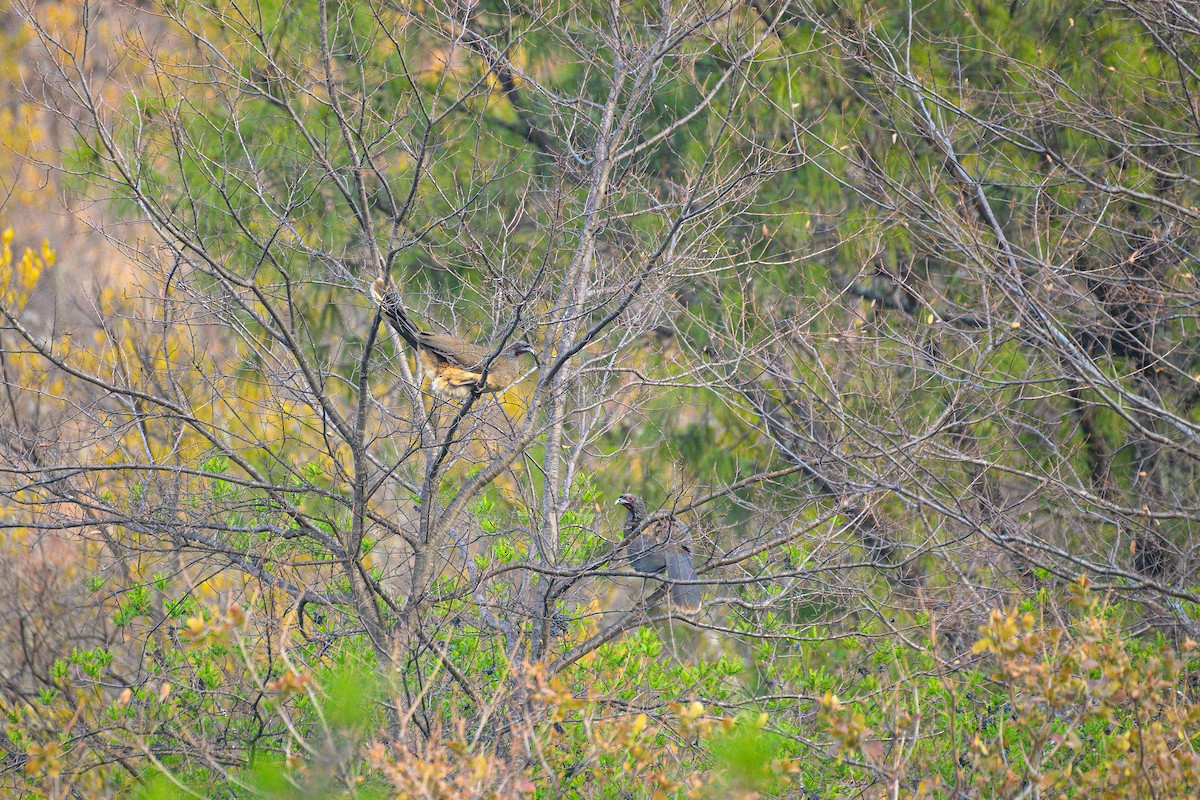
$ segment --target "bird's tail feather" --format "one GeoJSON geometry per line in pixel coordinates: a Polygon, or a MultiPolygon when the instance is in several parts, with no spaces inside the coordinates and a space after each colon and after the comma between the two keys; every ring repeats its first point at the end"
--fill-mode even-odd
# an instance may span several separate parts
{"type": "Polygon", "coordinates": [[[399,335],[414,348],[419,348],[420,331],[405,311],[399,293],[394,286],[389,284],[382,278],[377,278],[371,286],[371,294],[373,298],[380,306],[382,315],[399,335]]]}
{"type": "MultiPolygon", "coordinates": [[[[685,552],[667,552],[666,557],[666,572],[668,580],[689,581],[698,581],[698,575],[689,554],[685,552]]],[[[695,583],[684,584],[676,583],[670,583],[670,595],[674,604],[688,611],[697,611],[702,605],[701,586],[695,583]]]]}

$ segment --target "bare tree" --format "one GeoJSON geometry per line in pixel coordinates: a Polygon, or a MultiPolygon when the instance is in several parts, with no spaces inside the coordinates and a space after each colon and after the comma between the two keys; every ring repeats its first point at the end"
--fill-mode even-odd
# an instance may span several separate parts
{"type": "MultiPolygon", "coordinates": [[[[898,2],[871,7],[805,0],[655,4],[316,3],[119,8],[85,2],[77,25],[62,28],[32,5],[21,10],[51,65],[41,99],[73,132],[77,148],[57,164],[78,198],[140,225],[105,228],[135,271],[127,289],[97,296],[94,339],[31,324],[16,301],[3,305],[3,351],[22,371],[5,374],[5,491],[14,530],[71,532],[103,549],[124,616],[107,638],[127,643],[120,687],[201,679],[171,659],[206,588],[257,612],[246,648],[269,650],[266,667],[220,698],[229,715],[260,720],[261,695],[295,667],[364,651],[387,680],[389,732],[435,739],[448,707],[512,757],[536,761],[537,681],[587,681],[586,663],[652,625],[683,672],[666,695],[639,702],[664,719],[671,702],[697,697],[728,710],[769,707],[790,736],[807,729],[823,679],[804,672],[804,647],[844,639],[929,653],[940,670],[958,664],[991,608],[1086,575],[1137,604],[1137,626],[1193,632],[1198,380],[1192,228],[1196,219],[1195,15],[1187,3],[951,4],[955,16],[898,2]],[[539,364],[508,390],[448,401],[431,393],[421,363],[382,321],[366,287],[387,275],[412,317],[492,350],[483,370],[518,339],[534,342],[539,364]],[[623,560],[620,516],[605,507],[628,489],[651,496],[658,515],[691,518],[703,610],[686,615],[623,560]],[[733,691],[690,661],[743,658],[755,676],[733,691]],[[637,597],[610,595],[622,581],[637,597]]],[[[154,739],[91,732],[127,760],[190,749],[222,770],[256,747],[283,749],[295,726],[272,722],[154,739]]],[[[846,677],[873,670],[869,649],[845,657],[846,677]]]]}

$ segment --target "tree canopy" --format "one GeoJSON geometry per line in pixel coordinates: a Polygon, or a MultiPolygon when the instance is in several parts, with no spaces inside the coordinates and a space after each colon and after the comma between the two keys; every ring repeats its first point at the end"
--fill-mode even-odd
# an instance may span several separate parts
{"type": "Polygon", "coordinates": [[[9,2],[0,72],[14,79],[1,114],[0,497],[8,631],[0,661],[5,790],[34,797],[893,797],[1188,796],[1200,781],[1197,675],[1200,370],[1194,229],[1200,216],[1200,7],[1194,0],[792,0],[524,3],[490,0],[9,2]],[[480,345],[484,372],[520,340],[537,355],[511,387],[448,400],[368,290],[378,278],[392,284],[415,326],[480,345]],[[627,526],[622,496],[644,496],[649,518],[627,526]]]}

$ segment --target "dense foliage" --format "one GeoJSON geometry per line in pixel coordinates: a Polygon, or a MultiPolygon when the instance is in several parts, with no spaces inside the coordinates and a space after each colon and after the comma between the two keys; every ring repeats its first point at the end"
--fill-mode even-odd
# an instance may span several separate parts
{"type": "Polygon", "coordinates": [[[51,797],[1043,797],[1187,797],[1200,785],[1196,672],[1200,403],[1195,226],[1200,217],[1200,4],[1191,0],[1004,0],[559,3],[294,0],[14,3],[5,7],[1,74],[21,78],[1,114],[0,489],[6,593],[0,687],[6,730],[0,785],[12,794],[51,797]],[[506,391],[451,401],[432,392],[426,365],[381,318],[367,287],[386,275],[420,324],[502,351],[517,339],[532,343],[538,363],[506,391]],[[697,613],[674,606],[668,586],[640,569],[615,499],[642,494],[658,522],[684,523],[704,602],[697,613]]]}

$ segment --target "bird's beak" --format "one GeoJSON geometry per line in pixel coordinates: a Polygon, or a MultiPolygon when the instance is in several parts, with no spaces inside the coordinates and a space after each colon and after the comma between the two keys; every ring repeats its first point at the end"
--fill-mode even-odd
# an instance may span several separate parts
{"type": "Polygon", "coordinates": [[[614,505],[619,506],[624,506],[625,504],[624,498],[618,498],[614,503],[614,505]]]}

